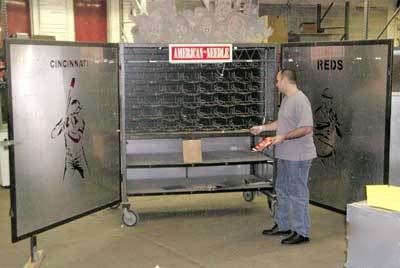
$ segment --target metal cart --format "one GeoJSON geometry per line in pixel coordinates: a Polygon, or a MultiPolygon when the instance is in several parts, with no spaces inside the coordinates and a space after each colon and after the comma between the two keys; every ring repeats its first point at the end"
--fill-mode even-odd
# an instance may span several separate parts
{"type": "Polygon", "coordinates": [[[130,207],[128,196],[234,192],[243,192],[243,196],[246,201],[252,201],[256,191],[267,194],[272,213],[275,207],[273,188],[274,167],[273,152],[257,153],[249,151],[257,141],[248,131],[251,126],[268,122],[274,120],[276,111],[276,92],[274,86],[274,77],[276,70],[277,50],[275,46],[245,44],[233,45],[233,62],[221,64],[170,64],[168,60],[168,45],[163,44],[157,45],[120,44],[120,48],[121,142],[122,197],[123,221],[127,226],[134,226],[138,221],[138,216],[130,207]],[[198,163],[184,163],[182,153],[182,143],[183,139],[201,139],[203,160],[198,163]]]}

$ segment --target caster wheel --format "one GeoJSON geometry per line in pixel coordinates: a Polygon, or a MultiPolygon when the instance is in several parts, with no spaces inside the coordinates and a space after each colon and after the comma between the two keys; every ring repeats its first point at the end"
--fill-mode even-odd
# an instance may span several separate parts
{"type": "Polygon", "coordinates": [[[139,219],[137,214],[133,211],[128,209],[125,209],[122,216],[122,220],[125,225],[129,227],[131,227],[136,225],[139,219]]]}
{"type": "Polygon", "coordinates": [[[268,202],[269,212],[272,218],[273,217],[275,216],[276,208],[277,204],[276,199],[268,198],[268,202]]]}
{"type": "Polygon", "coordinates": [[[243,191],[243,196],[244,200],[248,202],[252,202],[253,201],[255,196],[254,193],[255,192],[249,191],[245,191],[244,193],[243,191]]]}

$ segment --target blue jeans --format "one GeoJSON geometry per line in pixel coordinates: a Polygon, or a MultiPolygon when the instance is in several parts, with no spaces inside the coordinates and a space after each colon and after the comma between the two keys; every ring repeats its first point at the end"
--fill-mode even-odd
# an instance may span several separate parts
{"type": "Polygon", "coordinates": [[[290,230],[294,231],[303,236],[309,237],[310,222],[309,213],[309,200],[308,177],[312,160],[298,161],[291,161],[278,159],[277,164],[277,175],[275,189],[277,196],[277,209],[275,215],[275,220],[278,226],[279,230],[283,231],[290,230]]]}

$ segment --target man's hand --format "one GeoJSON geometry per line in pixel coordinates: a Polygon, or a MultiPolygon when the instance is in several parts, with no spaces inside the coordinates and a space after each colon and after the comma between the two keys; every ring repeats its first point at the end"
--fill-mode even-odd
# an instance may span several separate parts
{"type": "Polygon", "coordinates": [[[277,129],[277,121],[275,121],[268,124],[263,125],[255,126],[251,128],[250,129],[250,133],[254,135],[258,135],[262,132],[267,131],[276,131],[277,129]]]}
{"type": "Polygon", "coordinates": [[[286,139],[285,135],[278,135],[274,137],[272,137],[272,145],[276,145],[280,144],[286,140],[286,139]]]}
{"type": "Polygon", "coordinates": [[[259,135],[262,131],[263,133],[264,129],[262,125],[258,125],[260,126],[254,126],[251,128],[250,129],[250,133],[254,135],[259,135]]]}

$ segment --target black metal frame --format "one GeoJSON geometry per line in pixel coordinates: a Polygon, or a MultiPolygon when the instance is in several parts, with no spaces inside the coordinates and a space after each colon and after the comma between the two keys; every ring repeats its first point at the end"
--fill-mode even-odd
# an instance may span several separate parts
{"type": "MultiPolygon", "coordinates": [[[[133,139],[162,139],[171,138],[194,139],[208,137],[233,137],[244,136],[251,137],[251,145],[254,145],[254,138],[249,131],[240,130],[238,131],[209,131],[187,132],[153,133],[147,133],[143,134],[139,133],[130,133],[126,131],[124,126],[123,126],[126,140],[133,139]]],[[[173,191],[160,193],[136,193],[132,194],[127,190],[127,196],[169,195],[182,194],[194,194],[213,193],[232,192],[255,191],[270,191],[273,187],[274,178],[272,181],[272,185],[267,187],[262,187],[258,186],[232,189],[226,188],[211,190],[193,190],[174,192],[173,191]]],[[[238,47],[243,48],[264,48],[266,51],[274,49],[274,55],[275,69],[278,70],[278,51],[280,47],[279,45],[246,43],[240,44],[232,44],[232,48],[238,47]]],[[[248,164],[252,166],[255,164],[271,164],[270,160],[265,161],[243,161],[239,163],[205,163],[183,164],[175,164],[173,167],[184,167],[207,166],[235,165],[242,164],[248,164]]],[[[168,44],[163,43],[161,44],[120,44],[125,48],[156,48],[163,49],[168,48],[168,44]]],[[[154,167],[158,168],[167,167],[172,167],[171,165],[159,165],[155,166],[142,165],[133,167],[135,168],[149,168],[154,167]]],[[[265,70],[264,79],[264,85],[268,85],[268,78],[265,70]]],[[[263,61],[265,64],[269,58],[269,54],[265,53],[263,61]]],[[[250,174],[254,175],[255,171],[253,166],[250,169],[250,174]]],[[[275,91],[274,99],[275,97],[275,103],[278,95],[275,91]]],[[[274,108],[274,117],[276,117],[277,112],[274,108]]],[[[122,168],[132,168],[127,165],[127,166],[122,168]]],[[[265,109],[265,114],[267,113],[265,109]]]]}
{"type": "Polygon", "coordinates": [[[251,187],[239,189],[224,189],[224,188],[213,190],[193,190],[174,192],[152,193],[128,193],[128,196],[132,197],[145,196],[151,196],[170,195],[179,195],[200,194],[221,193],[243,192],[251,191],[249,192],[258,191],[262,192],[266,191],[270,191],[274,188],[272,183],[270,187],[251,187]]]}
{"type": "MultiPolygon", "coordinates": [[[[333,2],[331,2],[327,9],[325,11],[323,15],[321,16],[322,7],[321,4],[317,4],[317,32],[319,33],[323,33],[326,28],[322,28],[321,25],[324,19],[334,4],[334,0],[333,2]]],[[[338,27],[341,28],[345,28],[343,27],[338,27]]]]}
{"type": "Polygon", "coordinates": [[[392,85],[393,63],[393,52],[394,40],[388,40],[388,69],[387,88],[386,111],[385,134],[385,148],[384,171],[384,184],[389,184],[390,164],[390,144],[391,114],[392,92],[392,85]]]}
{"type": "Polygon", "coordinates": [[[235,162],[231,162],[211,163],[186,163],[170,165],[166,164],[152,165],[134,165],[136,166],[127,165],[127,168],[170,168],[175,167],[173,168],[191,167],[195,167],[216,166],[221,166],[242,165],[246,165],[261,164],[265,163],[266,164],[271,164],[274,162],[271,160],[267,160],[251,161],[243,160],[245,161],[235,162]]]}
{"type": "Polygon", "coordinates": [[[326,29],[344,29],[344,33],[341,37],[341,40],[348,40],[349,38],[349,29],[350,9],[350,1],[346,1],[345,4],[345,9],[344,26],[334,27],[321,27],[321,25],[324,19],[331,9],[334,4],[334,1],[332,1],[322,16],[321,15],[322,8],[321,4],[317,4],[317,18],[316,22],[317,26],[317,33],[324,33],[325,28],[326,29]]]}
{"type": "Polygon", "coordinates": [[[342,40],[348,40],[349,38],[349,27],[350,21],[349,23],[350,17],[350,1],[346,1],[345,4],[345,10],[344,27],[344,33],[341,39],[342,40]]]}
{"type": "Polygon", "coordinates": [[[310,200],[310,202],[309,203],[315,206],[325,209],[335,212],[346,215],[346,210],[342,210],[334,207],[323,204],[310,200]]]}
{"type": "MultiPolygon", "coordinates": [[[[386,105],[385,128],[385,136],[384,161],[384,165],[383,184],[389,184],[389,175],[390,153],[390,134],[391,112],[392,81],[393,51],[393,39],[380,39],[382,40],[348,41],[338,41],[316,42],[298,42],[283,44],[281,46],[281,50],[285,47],[303,47],[326,46],[338,46],[340,45],[345,46],[364,45],[387,45],[388,47],[387,83],[386,94],[386,105]]],[[[344,214],[346,210],[341,210],[328,205],[322,204],[318,202],[310,200],[311,204],[327,209],[344,214]]],[[[280,58],[281,62],[280,63],[281,68],[283,68],[283,53],[281,53],[280,58]]]]}
{"type": "MultiPolygon", "coordinates": [[[[265,186],[256,185],[254,186],[249,185],[244,188],[236,185],[233,189],[229,187],[212,190],[192,190],[182,191],[181,189],[178,191],[165,191],[161,192],[149,193],[130,193],[127,188],[126,196],[152,196],[184,194],[198,194],[213,193],[236,192],[259,191],[263,192],[266,191],[270,191],[274,189],[275,176],[276,172],[274,170],[273,177],[270,181],[265,181],[265,183],[271,183],[271,185],[265,186]]],[[[219,166],[244,165],[250,165],[250,175],[257,177],[261,180],[266,179],[258,176],[254,174],[255,170],[254,165],[259,164],[272,165],[275,170],[275,162],[272,158],[264,160],[252,161],[229,162],[209,163],[190,163],[172,164],[142,165],[138,165],[132,166],[127,164],[125,168],[127,169],[142,168],[180,168],[203,167],[208,166],[212,167],[219,166]]]]}
{"type": "MultiPolygon", "coordinates": [[[[17,216],[16,193],[15,163],[13,145],[9,147],[10,170],[10,202],[11,206],[10,210],[12,234],[12,242],[14,243],[38,234],[83,217],[94,213],[109,207],[119,204],[121,201],[121,183],[119,183],[120,190],[119,199],[108,204],[85,212],[61,221],[28,233],[18,236],[17,231],[17,216]]],[[[8,124],[9,140],[14,140],[13,123],[12,89],[10,57],[10,45],[20,44],[37,45],[77,46],[94,47],[110,47],[118,49],[118,46],[114,44],[96,43],[85,43],[69,42],[25,40],[11,39],[5,39],[4,43],[5,43],[7,66],[8,96],[8,107],[9,111],[8,120],[8,124]]],[[[119,59],[117,54],[116,60],[119,64],[119,59]]],[[[121,160],[119,156],[119,166],[121,166],[121,160]]],[[[122,179],[120,174],[120,176],[120,182],[122,179]]],[[[119,145],[120,149],[121,152],[121,145],[119,145]]]]}
{"type": "Polygon", "coordinates": [[[126,134],[127,140],[142,139],[171,139],[175,138],[188,139],[198,139],[208,137],[206,138],[213,137],[236,137],[251,136],[250,131],[229,131],[219,132],[215,131],[209,132],[205,131],[203,132],[163,132],[159,133],[139,134],[126,134]]]}
{"type": "MultiPolygon", "coordinates": [[[[281,49],[285,47],[302,47],[323,46],[328,46],[349,45],[373,45],[386,44],[391,45],[391,49],[393,50],[393,40],[391,39],[380,39],[378,40],[361,40],[351,41],[353,40],[347,41],[329,41],[307,42],[296,42],[286,43],[281,45],[281,49]]],[[[282,63],[283,57],[282,52],[280,56],[281,64],[282,66],[282,63]]]]}

